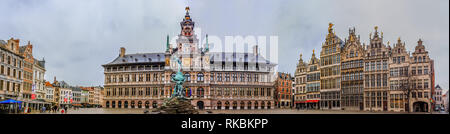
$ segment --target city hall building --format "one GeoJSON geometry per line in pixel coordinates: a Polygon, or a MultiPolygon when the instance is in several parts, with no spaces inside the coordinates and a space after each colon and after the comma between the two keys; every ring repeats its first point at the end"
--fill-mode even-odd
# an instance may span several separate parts
{"type": "Polygon", "coordinates": [[[171,96],[175,83],[171,82],[171,77],[175,75],[176,71],[180,68],[184,74],[186,81],[183,86],[186,92],[186,96],[192,99],[191,103],[199,109],[273,109],[275,105],[274,102],[274,70],[275,64],[267,60],[258,53],[258,46],[253,46],[253,53],[223,52],[209,52],[208,36],[206,34],[206,44],[202,45],[199,41],[194,31],[195,22],[190,18],[189,7],[187,7],[185,16],[182,22],[180,22],[181,30],[174,48],[169,42],[169,36],[167,39],[166,50],[162,53],[146,53],[126,54],[124,47],[120,48],[120,53],[118,57],[111,62],[103,65],[105,77],[104,85],[105,91],[104,100],[102,106],[108,108],[146,108],[150,109],[160,107],[166,99],[171,96]],[[182,63],[181,67],[177,67],[179,59],[182,63]]]}

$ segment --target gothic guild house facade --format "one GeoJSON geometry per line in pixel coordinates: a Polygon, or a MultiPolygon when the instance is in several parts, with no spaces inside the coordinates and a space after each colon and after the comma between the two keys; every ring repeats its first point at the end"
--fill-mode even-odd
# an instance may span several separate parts
{"type": "Polygon", "coordinates": [[[322,108],[327,109],[340,109],[341,105],[340,100],[341,102],[341,87],[340,83],[341,83],[340,73],[341,67],[340,68],[341,61],[340,63],[341,57],[341,50],[344,46],[343,41],[334,33],[332,28],[333,24],[329,23],[328,34],[325,41],[322,46],[322,50],[320,54],[320,93],[321,91],[320,100],[320,104],[322,108]]]}
{"type": "Polygon", "coordinates": [[[347,110],[382,111],[405,112],[429,112],[432,108],[432,103],[431,99],[434,92],[434,62],[429,56],[421,39],[418,41],[414,51],[411,55],[406,49],[406,43],[399,38],[392,48],[389,44],[385,45],[383,41],[383,33],[379,34],[377,26],[374,35],[370,34],[370,44],[366,46],[365,44],[361,45],[360,38],[355,32],[355,28],[349,30],[349,35],[343,44],[339,43],[339,39],[332,31],[332,25],[330,22],[329,31],[326,42],[322,46],[322,50],[320,60],[315,58],[314,52],[310,62],[307,66],[300,57],[295,73],[295,87],[296,93],[294,96],[296,107],[305,108],[304,103],[309,108],[316,109],[314,102],[320,102],[320,109],[328,109],[339,108],[347,110]],[[320,70],[318,79],[320,79],[320,91],[314,92],[315,78],[313,76],[316,66],[320,70]],[[307,79],[306,84],[306,92],[303,90],[305,85],[304,78],[306,74],[307,79]],[[320,61],[320,65],[315,65],[316,61],[320,61]],[[313,100],[316,96],[320,96],[317,100],[313,100]],[[340,59],[334,59],[334,57],[340,57],[340,59]],[[340,85],[335,87],[333,83],[340,85]],[[339,91],[337,94],[333,91],[339,91]]]}
{"type": "Polygon", "coordinates": [[[370,37],[370,43],[367,47],[365,56],[364,61],[365,65],[364,69],[364,77],[365,77],[364,81],[365,83],[364,88],[365,106],[364,110],[371,111],[387,111],[388,105],[388,89],[389,91],[388,80],[389,71],[388,64],[390,48],[383,43],[383,32],[380,37],[378,31],[378,27],[375,27],[375,35],[370,37]]]}
{"type": "Polygon", "coordinates": [[[194,32],[195,23],[190,16],[188,7],[187,6],[185,18],[180,22],[181,30],[174,48],[169,42],[169,37],[167,37],[166,51],[163,53],[148,53],[126,54],[125,48],[121,48],[119,56],[111,62],[103,65],[105,77],[105,91],[104,100],[102,105],[106,108],[146,108],[150,109],[160,107],[165,100],[171,96],[175,83],[171,82],[171,78],[176,72],[180,67],[187,81],[182,85],[186,92],[186,96],[192,99],[191,103],[199,109],[272,109],[275,107],[274,100],[274,68],[276,65],[265,59],[258,52],[257,46],[254,47],[253,53],[221,52],[209,52],[208,35],[206,35],[206,44],[201,44],[194,32]],[[183,63],[179,68],[178,64],[178,60],[183,63]]]}
{"type": "Polygon", "coordinates": [[[306,76],[307,70],[307,63],[304,62],[302,58],[302,54],[300,54],[299,62],[298,62],[295,73],[294,74],[295,77],[294,80],[295,85],[294,90],[295,90],[294,99],[295,107],[298,108],[302,108],[302,109],[306,108],[306,101],[307,97],[306,94],[306,90],[307,74],[306,76]]]}

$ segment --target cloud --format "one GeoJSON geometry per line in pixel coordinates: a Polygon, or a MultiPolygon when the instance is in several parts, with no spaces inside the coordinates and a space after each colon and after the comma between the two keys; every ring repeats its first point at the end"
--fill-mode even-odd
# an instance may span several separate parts
{"type": "Polygon", "coordinates": [[[40,59],[44,56],[47,63],[46,80],[52,80],[54,76],[75,85],[102,85],[104,77],[101,65],[109,62],[118,56],[120,47],[126,47],[127,53],[162,52],[165,48],[165,38],[167,34],[174,36],[178,34],[180,29],[179,23],[184,15],[184,7],[188,4],[191,8],[191,15],[197,26],[202,28],[202,37],[206,34],[216,35],[222,38],[228,35],[256,35],[279,35],[279,50],[284,52],[279,57],[280,71],[293,73],[301,52],[304,60],[309,60],[313,49],[319,52],[326,35],[329,21],[334,23],[336,32],[342,39],[347,37],[349,27],[356,27],[356,32],[361,35],[362,42],[368,43],[368,37],[376,24],[384,32],[385,42],[389,41],[393,42],[400,36],[407,44],[407,49],[411,51],[421,37],[432,57],[436,62],[436,81],[444,88],[448,88],[449,64],[448,55],[437,55],[441,53],[448,53],[449,45],[449,9],[447,0],[395,0],[379,0],[375,1],[367,0],[302,0],[249,0],[245,1],[237,0],[203,0],[195,1],[175,0],[154,1],[144,0],[42,0],[38,1],[30,0],[4,0],[0,6],[0,39],[19,38],[24,42],[30,40],[34,45],[34,56],[40,59]]]}

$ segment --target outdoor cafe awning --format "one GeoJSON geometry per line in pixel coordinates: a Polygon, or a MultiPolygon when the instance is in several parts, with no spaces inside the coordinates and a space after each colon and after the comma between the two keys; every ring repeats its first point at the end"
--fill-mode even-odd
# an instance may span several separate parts
{"type": "Polygon", "coordinates": [[[22,101],[18,101],[11,99],[6,100],[0,101],[0,104],[9,104],[18,103],[22,103],[22,101]]]}

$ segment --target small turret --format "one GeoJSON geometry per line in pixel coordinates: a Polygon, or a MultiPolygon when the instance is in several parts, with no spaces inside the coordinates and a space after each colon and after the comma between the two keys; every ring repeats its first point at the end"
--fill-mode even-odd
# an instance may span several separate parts
{"type": "Polygon", "coordinates": [[[125,49],[126,48],[122,47],[120,49],[120,55],[118,56],[123,57],[125,56],[125,49]]]}

